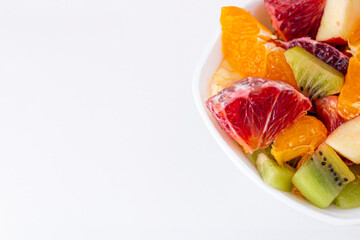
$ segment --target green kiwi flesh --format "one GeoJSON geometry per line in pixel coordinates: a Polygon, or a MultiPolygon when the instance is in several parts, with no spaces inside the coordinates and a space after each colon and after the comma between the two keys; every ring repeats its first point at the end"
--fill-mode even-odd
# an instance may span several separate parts
{"type": "Polygon", "coordinates": [[[352,172],[353,172],[355,176],[355,180],[349,183],[344,189],[337,197],[334,202],[335,204],[341,208],[347,209],[360,207],[360,165],[355,165],[349,167],[352,172]]]}
{"type": "Polygon", "coordinates": [[[344,83],[344,75],[308,52],[304,49],[300,47],[295,47],[286,51],[285,54],[286,59],[292,70],[295,76],[298,87],[303,94],[307,96],[312,100],[322,97],[339,93],[344,83]]]}
{"type": "Polygon", "coordinates": [[[254,152],[255,153],[250,154],[246,154],[249,159],[250,159],[253,164],[256,164],[256,160],[257,160],[259,154],[262,153],[269,155],[271,155],[271,147],[269,147],[265,149],[259,149],[254,152]]]}
{"type": "Polygon", "coordinates": [[[293,177],[292,182],[301,193],[302,195],[316,206],[320,208],[328,207],[338,195],[345,187],[349,183],[355,179],[355,176],[332,148],[324,143],[318,147],[318,148],[313,154],[298,170],[293,177]]]}
{"type": "Polygon", "coordinates": [[[284,191],[290,191],[292,187],[292,178],[295,172],[295,169],[291,167],[286,164],[283,166],[279,166],[277,162],[269,154],[263,153],[259,153],[257,157],[256,163],[256,167],[260,175],[264,182],[273,187],[279,190],[284,191]]]}

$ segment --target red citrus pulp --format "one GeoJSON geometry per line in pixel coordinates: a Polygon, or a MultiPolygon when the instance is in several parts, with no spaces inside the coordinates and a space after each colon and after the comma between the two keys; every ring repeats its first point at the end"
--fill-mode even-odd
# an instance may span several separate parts
{"type": "Polygon", "coordinates": [[[288,126],[295,122],[295,120],[304,115],[312,106],[310,100],[299,92],[289,85],[282,82],[269,80],[258,78],[249,77],[237,82],[232,86],[222,90],[216,95],[206,101],[206,106],[218,123],[227,133],[231,137],[244,147],[245,151],[251,153],[258,149],[263,149],[269,146],[280,132],[288,126]]]}
{"type": "Polygon", "coordinates": [[[323,122],[327,129],[329,134],[332,132],[346,120],[341,117],[338,113],[337,106],[338,100],[338,96],[326,96],[315,101],[314,104],[317,113],[317,117],[323,122]]]}
{"type": "Polygon", "coordinates": [[[318,30],[325,6],[326,0],[296,0],[298,1],[290,0],[264,0],[266,9],[270,16],[272,21],[272,24],[277,33],[286,41],[288,41],[297,38],[308,36],[312,38],[315,38],[318,30]]]}

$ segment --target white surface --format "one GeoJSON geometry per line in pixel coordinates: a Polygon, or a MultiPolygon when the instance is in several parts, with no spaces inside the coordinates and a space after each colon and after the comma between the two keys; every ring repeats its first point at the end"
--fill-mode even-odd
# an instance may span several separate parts
{"type": "MultiPolygon", "coordinates": [[[[221,40],[221,32],[214,39],[210,41],[203,54],[195,70],[193,82],[193,93],[195,102],[201,116],[212,135],[219,145],[239,169],[260,187],[277,199],[300,212],[308,215],[325,222],[337,225],[355,225],[360,226],[360,208],[344,210],[332,205],[330,207],[323,209],[318,208],[309,202],[290,193],[279,191],[269,186],[263,182],[254,165],[243,152],[237,143],[230,138],[220,127],[207,109],[205,105],[206,100],[210,97],[209,91],[209,87],[212,77],[216,71],[220,63],[223,58],[221,40]]],[[[268,27],[271,27],[269,17],[267,20],[267,14],[262,0],[252,0],[251,4],[243,6],[251,11],[252,15],[258,19],[263,24],[268,27]]]]}
{"type": "Polygon", "coordinates": [[[219,148],[202,122],[193,102],[191,90],[192,73],[206,43],[213,35],[222,5],[245,3],[247,1],[163,1],[118,1],[54,0],[12,1],[8,0],[0,2],[0,80],[0,239],[12,240],[37,239],[260,239],[301,239],[325,237],[329,239],[358,238],[360,231],[359,227],[335,227],[312,219],[289,208],[265,193],[240,172],[219,148]]]}

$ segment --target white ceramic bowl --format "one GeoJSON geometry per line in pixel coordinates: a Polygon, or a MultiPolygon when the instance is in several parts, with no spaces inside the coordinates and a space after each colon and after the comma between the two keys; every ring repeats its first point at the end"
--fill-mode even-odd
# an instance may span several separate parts
{"type": "MultiPolygon", "coordinates": [[[[287,204],[293,208],[303,213],[322,221],[338,225],[360,225],[360,208],[344,210],[332,205],[324,210],[316,207],[307,201],[297,197],[289,193],[279,191],[269,186],[263,182],[254,166],[241,150],[237,143],[233,140],[220,128],[207,110],[204,103],[209,97],[209,84],[212,77],[219,65],[223,57],[221,49],[221,31],[220,30],[214,39],[207,47],[198,65],[194,75],[193,84],[193,93],[196,105],[205,124],[217,142],[223,150],[239,169],[260,187],[277,199],[287,204]]],[[[254,16],[267,27],[271,27],[270,21],[263,5],[263,0],[252,0],[250,5],[240,6],[251,11],[252,15],[254,16]]],[[[213,28],[218,29],[221,27],[219,26],[213,28]]]]}

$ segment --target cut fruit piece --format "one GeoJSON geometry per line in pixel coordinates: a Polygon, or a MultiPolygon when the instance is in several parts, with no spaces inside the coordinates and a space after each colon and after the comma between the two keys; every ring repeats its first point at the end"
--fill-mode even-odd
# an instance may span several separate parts
{"type": "Polygon", "coordinates": [[[298,165],[301,160],[302,157],[297,157],[287,162],[287,164],[294,168],[297,168],[298,165]]]}
{"type": "Polygon", "coordinates": [[[270,50],[277,46],[273,43],[269,43],[263,40],[256,37],[248,37],[241,39],[235,39],[230,35],[226,33],[222,33],[222,50],[224,55],[224,59],[228,60],[231,66],[244,77],[250,77],[248,76],[259,77],[263,77],[266,73],[266,61],[267,55],[270,50]]]}
{"type": "Polygon", "coordinates": [[[326,43],[319,42],[307,37],[303,38],[295,39],[291,41],[287,42],[279,41],[275,41],[278,43],[285,49],[290,49],[296,47],[296,46],[304,48],[307,51],[315,56],[319,59],[328,64],[337,70],[346,75],[348,69],[349,61],[349,57],[344,54],[336,48],[326,43]]]}
{"type": "Polygon", "coordinates": [[[336,45],[336,48],[340,51],[346,56],[350,59],[353,55],[351,52],[351,50],[348,45],[336,45]]]}
{"type": "Polygon", "coordinates": [[[221,91],[216,95],[206,101],[206,106],[218,123],[227,133],[230,136],[243,146],[246,152],[252,153],[258,149],[263,149],[269,146],[280,132],[288,126],[292,124],[298,118],[306,113],[311,107],[311,101],[288,84],[277,81],[273,81],[260,78],[254,78],[250,77],[237,82],[232,86],[221,91]]]}
{"type": "Polygon", "coordinates": [[[213,76],[210,85],[210,96],[216,95],[219,91],[230,86],[237,81],[238,81],[244,78],[242,76],[229,65],[228,61],[224,59],[213,76]]]}
{"type": "MultiPolygon", "coordinates": [[[[266,63],[266,73],[265,78],[271,80],[276,80],[284,82],[292,86],[297,89],[297,84],[292,70],[288,64],[284,55],[285,50],[280,47],[275,47],[267,54],[266,63]]],[[[232,67],[226,59],[223,60],[214,75],[211,81],[210,86],[210,96],[216,95],[220,91],[225,88],[230,87],[234,83],[242,79],[241,74],[232,67]]]]}
{"type": "Polygon", "coordinates": [[[351,166],[356,164],[346,158],[340,155],[339,154],[340,157],[347,166],[351,166]]]}
{"type": "Polygon", "coordinates": [[[295,172],[295,169],[294,169],[289,166],[285,164],[284,166],[279,166],[270,156],[263,153],[260,153],[257,158],[256,163],[256,167],[259,171],[260,175],[264,182],[277,189],[283,191],[290,191],[292,187],[292,178],[295,172]]]}
{"type": "Polygon", "coordinates": [[[359,78],[360,80],[360,62],[357,58],[353,57],[350,60],[347,76],[346,74],[346,80],[338,99],[338,111],[340,115],[344,118],[348,120],[360,115],[360,83],[359,78]]]}
{"type": "Polygon", "coordinates": [[[271,32],[250,14],[250,12],[240,8],[234,7],[222,7],[221,16],[220,20],[222,28],[222,49],[225,59],[228,60],[231,66],[244,77],[252,76],[253,77],[263,77],[266,72],[266,63],[267,53],[277,45],[266,41],[272,38],[271,32]]]}
{"type": "Polygon", "coordinates": [[[344,123],[340,126],[333,132],[329,136],[326,140],[326,143],[336,150],[340,154],[355,163],[360,164],[360,116],[355,118],[344,123]]]}
{"type": "Polygon", "coordinates": [[[271,155],[270,151],[270,147],[269,147],[265,149],[259,149],[254,152],[255,153],[250,154],[246,154],[249,159],[255,164],[259,154],[262,153],[267,155],[271,155]]]}
{"type": "Polygon", "coordinates": [[[300,198],[304,199],[304,197],[301,193],[295,186],[294,184],[291,190],[291,193],[300,198]]]}
{"type": "Polygon", "coordinates": [[[344,77],[341,73],[320,60],[304,49],[300,47],[295,47],[290,49],[285,52],[285,56],[293,71],[297,82],[298,87],[300,90],[302,92],[311,99],[315,100],[318,98],[339,93],[344,83],[344,77]]]}
{"type": "Polygon", "coordinates": [[[328,96],[316,100],[314,103],[315,109],[316,107],[317,116],[325,125],[328,131],[328,134],[332,133],[339,126],[346,121],[346,120],[341,117],[338,113],[337,107],[338,101],[338,96],[328,96]]]}
{"type": "Polygon", "coordinates": [[[222,27],[222,31],[230,34],[234,36],[239,38],[249,36],[255,36],[266,41],[272,39],[273,37],[272,33],[254,17],[250,13],[250,11],[240,8],[232,6],[228,6],[226,7],[222,7],[221,11],[221,15],[220,22],[222,27]]]}
{"type": "Polygon", "coordinates": [[[360,18],[360,0],[327,0],[320,26],[316,38],[317,41],[332,42],[330,43],[342,44],[346,43],[350,32],[354,26],[360,18]]]}
{"type": "Polygon", "coordinates": [[[310,156],[319,145],[324,142],[327,136],[327,130],[323,123],[319,120],[312,116],[305,115],[301,117],[293,124],[287,128],[275,138],[271,151],[272,154],[276,160],[280,165],[297,157],[302,156],[310,156]]]}
{"type": "Polygon", "coordinates": [[[277,48],[274,48],[269,52],[267,56],[266,69],[266,73],[265,78],[271,80],[275,80],[284,82],[292,86],[297,89],[297,84],[293,73],[292,70],[286,60],[285,55],[284,56],[285,51],[284,49],[280,47],[275,47],[277,48]]]}
{"type": "Polygon", "coordinates": [[[296,1],[290,0],[264,0],[265,6],[271,18],[273,27],[280,36],[286,41],[293,40],[291,39],[298,38],[308,36],[315,38],[319,27],[325,4],[326,0],[300,0],[296,1]]]}
{"type": "Polygon", "coordinates": [[[320,208],[328,207],[331,203],[344,188],[348,183],[354,180],[354,175],[336,153],[332,148],[325,144],[322,144],[314,153],[299,169],[295,174],[292,180],[293,183],[303,196],[315,205],[320,208]]]}
{"type": "Polygon", "coordinates": [[[340,193],[335,200],[334,203],[341,208],[345,209],[354,208],[360,207],[360,165],[356,165],[354,166],[349,167],[352,172],[353,172],[355,176],[355,180],[349,183],[340,193]]]}
{"type": "Polygon", "coordinates": [[[352,54],[355,56],[358,54],[360,54],[360,20],[355,26],[352,31],[351,31],[349,35],[348,44],[352,54]]]}

